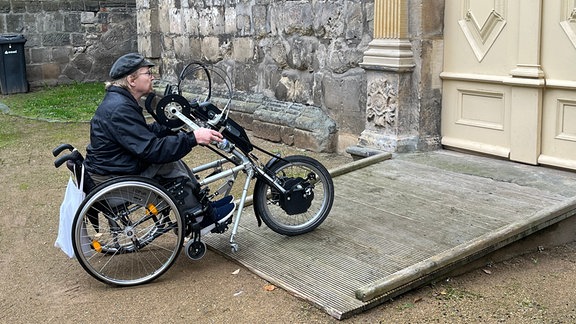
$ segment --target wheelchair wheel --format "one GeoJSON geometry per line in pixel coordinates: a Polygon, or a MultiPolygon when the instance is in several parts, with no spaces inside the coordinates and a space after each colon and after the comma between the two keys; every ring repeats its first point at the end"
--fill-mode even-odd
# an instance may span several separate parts
{"type": "Polygon", "coordinates": [[[269,228],[280,234],[291,236],[303,234],[311,231],[318,227],[326,218],[331,210],[334,198],[334,186],[330,174],[321,163],[309,157],[296,155],[288,156],[269,167],[270,174],[274,174],[277,179],[288,192],[285,196],[272,187],[264,180],[258,179],[255,185],[254,194],[254,210],[269,228]]]}
{"type": "Polygon", "coordinates": [[[82,267],[95,278],[107,284],[119,286],[130,286],[147,283],[161,276],[173,263],[179,254],[184,241],[184,224],[176,204],[164,188],[150,179],[139,177],[119,177],[104,183],[92,191],[85,199],[79,208],[73,223],[72,240],[75,254],[82,267]]]}

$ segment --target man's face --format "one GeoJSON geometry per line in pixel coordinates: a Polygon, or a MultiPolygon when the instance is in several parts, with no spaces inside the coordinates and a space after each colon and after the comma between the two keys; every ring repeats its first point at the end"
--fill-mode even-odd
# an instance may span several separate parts
{"type": "Polygon", "coordinates": [[[154,76],[151,71],[149,67],[143,67],[136,71],[134,81],[135,85],[133,90],[146,94],[151,93],[153,89],[152,86],[152,81],[154,80],[154,76]]]}

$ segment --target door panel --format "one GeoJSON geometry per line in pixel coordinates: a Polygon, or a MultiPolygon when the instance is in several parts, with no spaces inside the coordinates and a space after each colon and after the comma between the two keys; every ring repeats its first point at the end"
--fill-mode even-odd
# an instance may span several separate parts
{"type": "Polygon", "coordinates": [[[509,157],[509,136],[506,125],[508,124],[510,110],[507,107],[507,88],[485,83],[444,80],[444,96],[443,101],[452,108],[443,110],[442,121],[443,125],[450,123],[449,131],[444,131],[442,143],[447,146],[476,151],[504,157],[509,157]]]}
{"type": "Polygon", "coordinates": [[[542,124],[542,148],[538,163],[576,169],[576,81],[576,20],[576,7],[574,1],[553,1],[546,5],[543,12],[542,45],[542,64],[546,73],[546,89],[544,93],[542,124]]]}
{"type": "Polygon", "coordinates": [[[542,0],[461,0],[457,1],[446,1],[444,70],[441,75],[443,82],[442,141],[446,147],[470,150],[504,157],[524,163],[550,165],[576,169],[576,0],[560,0],[546,1],[545,8],[542,0]]]}
{"type": "Polygon", "coordinates": [[[510,72],[514,68],[518,42],[512,41],[515,30],[510,5],[509,1],[501,0],[492,1],[476,0],[445,1],[445,48],[444,69],[441,75],[443,82],[442,142],[444,146],[476,151],[508,158],[510,154],[510,136],[511,95],[510,86],[504,83],[510,72]]]}

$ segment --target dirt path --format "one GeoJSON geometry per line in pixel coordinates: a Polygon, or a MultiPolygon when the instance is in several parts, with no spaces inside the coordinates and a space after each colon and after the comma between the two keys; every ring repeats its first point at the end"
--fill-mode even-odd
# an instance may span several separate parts
{"type": "MultiPolygon", "coordinates": [[[[21,119],[0,115],[0,266],[0,323],[66,323],[81,322],[180,323],[188,322],[211,323],[334,323],[338,322],[320,310],[280,289],[265,290],[268,283],[235,263],[209,251],[201,261],[190,261],[183,253],[169,271],[152,284],[131,288],[111,288],[91,278],[75,260],[68,259],[53,246],[58,226],[58,212],[68,175],[63,169],[55,170],[50,152],[58,143],[69,142],[83,149],[88,139],[88,124],[58,124],[21,119]]],[[[576,303],[573,297],[576,286],[576,243],[526,255],[416,290],[388,303],[344,321],[351,323],[452,323],[456,322],[515,323],[528,322],[567,323],[576,321],[576,303]]],[[[318,159],[330,167],[349,162],[349,157],[317,155],[318,159]]],[[[291,149],[280,147],[289,154],[291,149]]]]}

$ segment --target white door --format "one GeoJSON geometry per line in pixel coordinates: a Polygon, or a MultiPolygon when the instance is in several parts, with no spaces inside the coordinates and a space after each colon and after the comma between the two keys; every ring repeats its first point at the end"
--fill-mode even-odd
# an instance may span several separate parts
{"type": "Polygon", "coordinates": [[[521,162],[533,164],[544,164],[576,169],[576,80],[576,1],[560,0],[459,0],[446,2],[445,23],[445,47],[443,83],[442,142],[445,146],[495,155],[521,162]]]}

